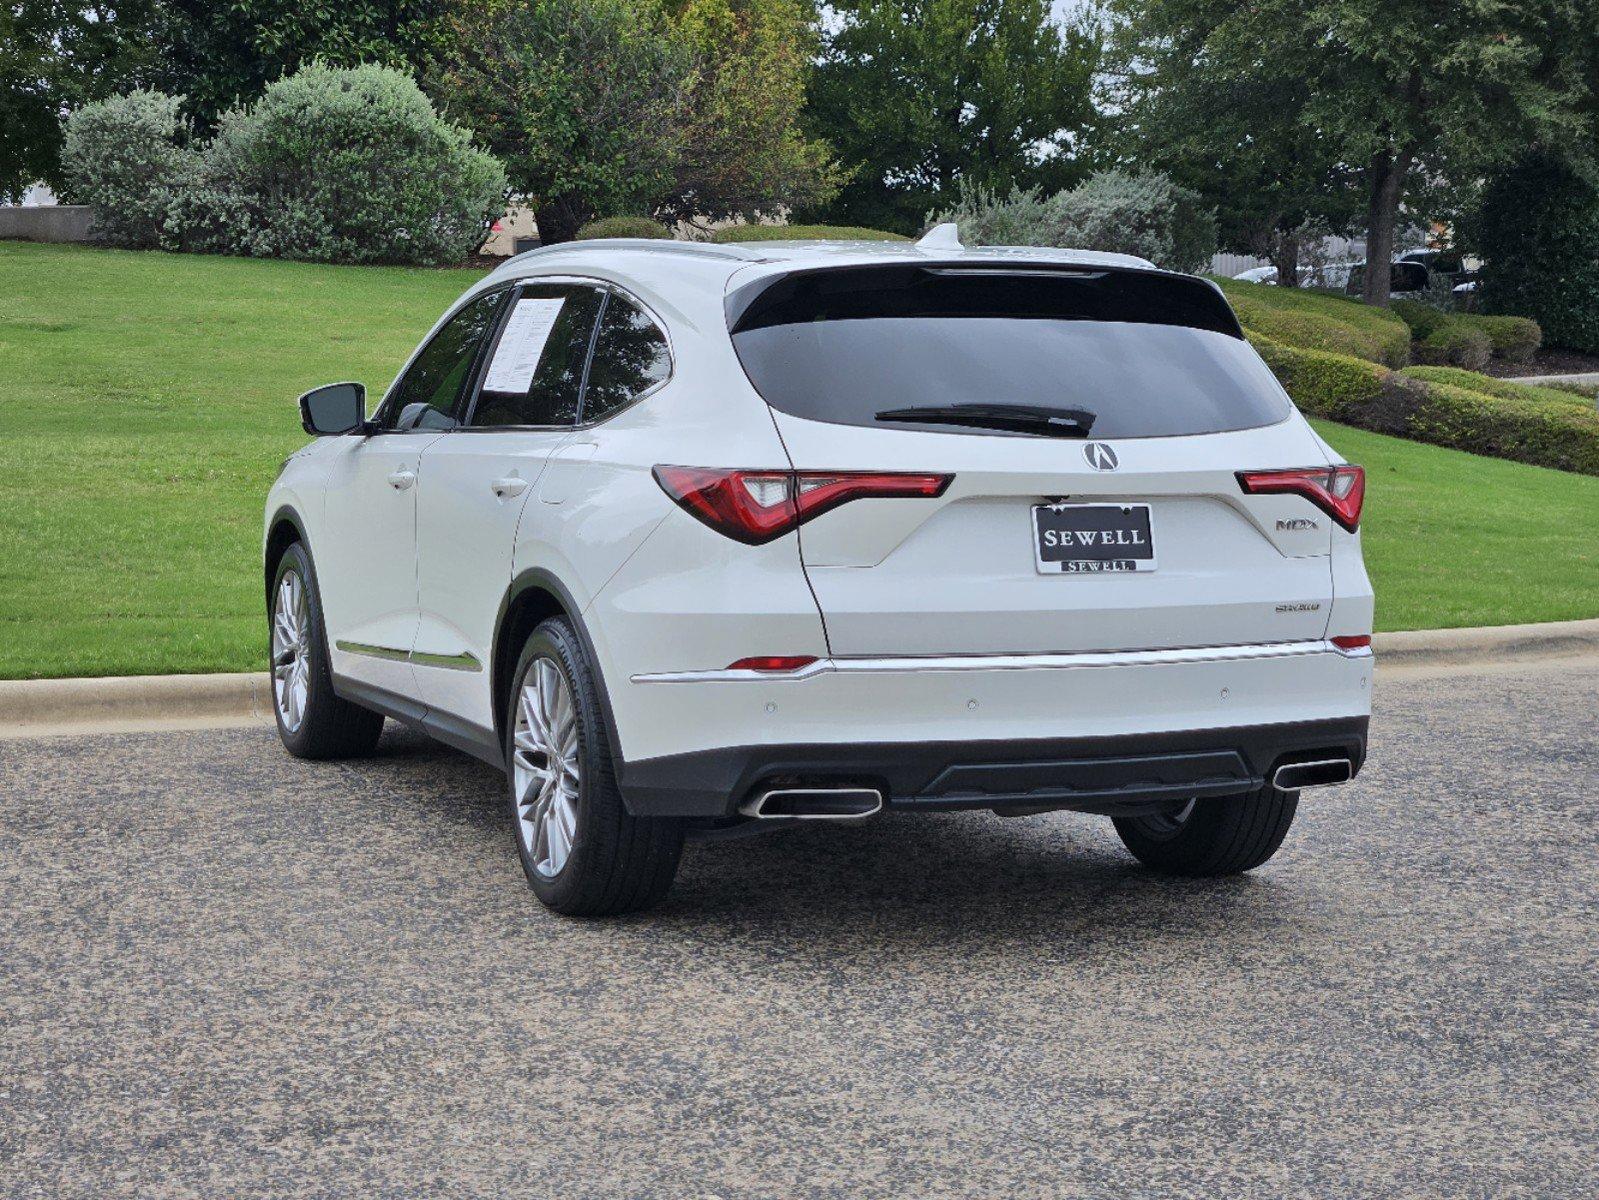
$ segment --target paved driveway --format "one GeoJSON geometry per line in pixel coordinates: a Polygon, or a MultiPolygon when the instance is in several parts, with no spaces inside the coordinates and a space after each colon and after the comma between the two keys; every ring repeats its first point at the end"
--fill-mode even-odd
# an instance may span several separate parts
{"type": "Polygon", "coordinates": [[[1582,665],[1380,678],[1374,759],[1357,784],[1309,798],[1282,854],[1250,879],[1166,882],[1137,870],[1104,821],[1083,817],[887,817],[858,830],[801,831],[689,850],[676,892],[658,912],[608,924],[549,917],[523,888],[493,773],[396,730],[371,762],[314,766],[289,760],[265,729],[0,742],[0,1195],[35,1197],[186,1196],[971,1197],[1579,1197],[1599,1191],[1599,746],[1599,659],[1582,665]]]}

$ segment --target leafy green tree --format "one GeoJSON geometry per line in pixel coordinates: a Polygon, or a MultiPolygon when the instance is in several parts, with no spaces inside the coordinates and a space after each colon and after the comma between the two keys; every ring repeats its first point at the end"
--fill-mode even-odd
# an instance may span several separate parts
{"type": "MultiPolygon", "coordinates": [[[[1194,104],[1238,94],[1262,98],[1250,106],[1255,130],[1229,129],[1250,133],[1265,154],[1255,162],[1291,196],[1305,194],[1295,147],[1311,146],[1309,181],[1356,171],[1369,262],[1388,262],[1394,253],[1397,216],[1408,200],[1423,206],[1441,182],[1462,185],[1532,140],[1572,134],[1583,125],[1578,106],[1589,88],[1577,63],[1593,40],[1594,0],[1263,0],[1242,6],[1230,0],[1112,0],[1113,11],[1126,25],[1123,61],[1164,63],[1168,68],[1185,54],[1192,66],[1162,80],[1158,71],[1140,86],[1170,90],[1169,105],[1194,104]]],[[[1374,304],[1388,303],[1388,272],[1366,271],[1363,298],[1374,304]]]]}
{"type": "Polygon", "coordinates": [[[430,40],[439,27],[440,4],[415,0],[358,0],[352,3],[297,3],[292,0],[161,0],[161,85],[168,91],[185,95],[190,114],[202,129],[210,129],[225,109],[257,99],[268,84],[315,60],[343,68],[372,63],[414,71],[425,59],[430,40]]]}
{"type": "Polygon", "coordinates": [[[139,85],[147,76],[153,61],[152,20],[155,0],[91,3],[64,0],[14,0],[0,7],[0,199],[17,195],[35,182],[59,182],[63,116],[73,108],[139,85]]]}
{"type": "Polygon", "coordinates": [[[1073,182],[1072,141],[1091,119],[1091,82],[1098,56],[1098,38],[1084,27],[1060,25],[1054,18],[1049,0],[843,0],[830,6],[826,43],[810,89],[810,123],[836,146],[843,166],[853,174],[833,202],[817,210],[829,222],[915,231],[933,206],[953,201],[957,180],[998,192],[1037,185],[1052,190],[1073,182]]]}

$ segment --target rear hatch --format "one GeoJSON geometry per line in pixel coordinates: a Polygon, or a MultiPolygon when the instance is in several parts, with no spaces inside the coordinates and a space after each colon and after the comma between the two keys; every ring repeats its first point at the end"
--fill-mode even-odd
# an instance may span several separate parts
{"type": "Polygon", "coordinates": [[[905,471],[949,474],[952,480],[939,497],[863,499],[822,513],[799,528],[802,561],[825,622],[831,653],[843,656],[1069,653],[1241,645],[1321,638],[1331,605],[1330,519],[1300,495],[1244,495],[1237,472],[1326,465],[1326,455],[1242,333],[1220,293],[1202,280],[1145,270],[977,265],[964,262],[804,270],[747,285],[729,296],[730,328],[744,370],[768,404],[796,471],[905,471]]]}

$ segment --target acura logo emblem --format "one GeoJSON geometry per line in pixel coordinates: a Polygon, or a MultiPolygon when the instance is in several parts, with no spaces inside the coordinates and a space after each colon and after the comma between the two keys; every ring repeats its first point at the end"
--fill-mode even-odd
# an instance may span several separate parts
{"type": "Polygon", "coordinates": [[[1115,471],[1119,465],[1119,459],[1112,447],[1107,444],[1099,442],[1088,442],[1083,449],[1085,459],[1092,468],[1099,471],[1115,471]]]}

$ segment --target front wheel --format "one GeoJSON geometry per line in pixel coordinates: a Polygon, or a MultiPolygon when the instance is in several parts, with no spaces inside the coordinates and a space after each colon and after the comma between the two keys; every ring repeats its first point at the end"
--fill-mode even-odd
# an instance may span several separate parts
{"type": "Polygon", "coordinates": [[[1163,873],[1187,876],[1225,876],[1249,871],[1270,859],[1281,845],[1296,813],[1299,793],[1266,786],[1251,792],[1232,796],[1172,803],[1166,809],[1149,815],[1113,819],[1125,847],[1144,864],[1163,873]]]}
{"type": "Polygon", "coordinates": [[[597,685],[580,640],[566,619],[552,618],[541,623],[528,639],[515,671],[505,719],[505,750],[511,809],[519,857],[533,892],[553,911],[572,916],[614,915],[649,908],[663,897],[675,876],[684,839],[682,821],[634,817],[627,812],[617,785],[597,685]]]}

